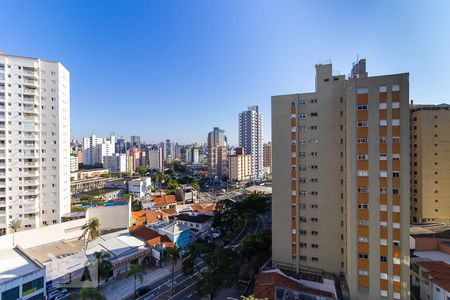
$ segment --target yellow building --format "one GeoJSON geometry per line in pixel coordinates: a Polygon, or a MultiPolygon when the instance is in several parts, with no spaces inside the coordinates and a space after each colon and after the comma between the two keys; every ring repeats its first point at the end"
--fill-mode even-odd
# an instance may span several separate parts
{"type": "Polygon", "coordinates": [[[409,200],[410,196],[409,161],[409,77],[408,73],[369,77],[366,71],[365,60],[361,60],[353,66],[351,76],[333,75],[332,64],[316,65],[316,92],[276,96],[272,96],[272,189],[272,233],[272,263],[277,267],[322,278],[327,274],[344,275],[350,299],[409,299],[409,200]]]}
{"type": "Polygon", "coordinates": [[[411,214],[411,221],[414,223],[431,222],[450,222],[450,113],[450,105],[445,104],[439,105],[411,105],[411,214]]]}
{"type": "Polygon", "coordinates": [[[250,154],[245,154],[243,148],[236,148],[236,154],[228,156],[229,170],[229,179],[233,181],[246,181],[251,179],[252,171],[252,158],[250,154]]]}

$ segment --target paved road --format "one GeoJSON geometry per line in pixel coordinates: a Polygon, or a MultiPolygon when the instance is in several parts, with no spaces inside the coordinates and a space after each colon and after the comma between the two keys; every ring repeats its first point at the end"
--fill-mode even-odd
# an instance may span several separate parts
{"type": "MultiPolygon", "coordinates": [[[[262,216],[257,216],[257,223],[255,228],[253,228],[246,223],[245,227],[237,237],[232,241],[228,247],[231,247],[235,251],[239,250],[240,243],[247,235],[251,233],[253,234],[258,232],[263,229],[268,228],[268,215],[264,215],[262,216]]],[[[194,278],[190,281],[188,281],[189,285],[185,283],[186,287],[179,289],[174,293],[172,297],[167,298],[173,300],[187,300],[185,299],[194,300],[202,300],[196,293],[196,282],[201,277],[197,277],[197,279],[194,278]]]]}

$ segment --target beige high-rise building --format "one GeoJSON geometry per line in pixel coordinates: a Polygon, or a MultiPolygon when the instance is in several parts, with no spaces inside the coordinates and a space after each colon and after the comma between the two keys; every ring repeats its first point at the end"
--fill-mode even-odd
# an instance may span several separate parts
{"type": "Polygon", "coordinates": [[[223,130],[218,129],[220,128],[215,127],[212,131],[208,133],[208,140],[207,144],[208,152],[207,156],[208,166],[208,177],[222,177],[227,175],[227,151],[226,138],[223,130]]]}
{"type": "Polygon", "coordinates": [[[313,274],[319,279],[330,273],[337,275],[344,273],[350,299],[409,299],[409,90],[408,73],[370,77],[366,73],[365,60],[360,60],[353,68],[349,79],[343,75],[333,76],[332,64],[316,65],[316,92],[276,96],[272,97],[272,157],[273,163],[272,178],[273,184],[272,227],[272,238],[273,264],[281,268],[294,270],[299,273],[313,274]]]}
{"type": "Polygon", "coordinates": [[[236,148],[236,154],[228,156],[229,175],[229,179],[235,181],[245,181],[251,179],[252,171],[252,158],[250,154],[245,154],[244,148],[236,148]]]}
{"type": "Polygon", "coordinates": [[[263,145],[263,166],[265,174],[271,174],[272,170],[272,146],[270,142],[263,145]]]}
{"type": "Polygon", "coordinates": [[[450,113],[450,105],[446,104],[439,105],[411,105],[411,221],[415,223],[428,222],[450,222],[450,113]]]}

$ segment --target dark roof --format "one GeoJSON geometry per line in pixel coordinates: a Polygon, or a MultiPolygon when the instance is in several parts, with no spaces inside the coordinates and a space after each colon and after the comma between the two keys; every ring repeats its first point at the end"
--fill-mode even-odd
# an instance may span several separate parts
{"type": "Polygon", "coordinates": [[[195,215],[184,214],[180,214],[177,216],[177,220],[179,220],[194,223],[200,223],[198,224],[204,223],[212,219],[212,216],[208,215],[201,214],[195,215]]]}

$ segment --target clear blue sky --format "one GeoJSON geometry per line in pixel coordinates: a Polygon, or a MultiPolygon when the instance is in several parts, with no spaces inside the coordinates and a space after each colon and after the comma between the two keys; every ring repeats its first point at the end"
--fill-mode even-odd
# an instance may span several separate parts
{"type": "Polygon", "coordinates": [[[367,59],[369,75],[410,72],[410,97],[419,103],[441,103],[450,101],[450,1],[369,1],[269,1],[258,0],[150,1],[38,1],[2,0],[0,4],[0,51],[8,53],[61,61],[71,71],[71,129],[73,139],[94,133],[103,136],[111,132],[128,137],[136,133],[149,142],[158,142],[166,137],[182,143],[206,140],[207,133],[215,126],[225,129],[231,143],[237,144],[237,114],[251,104],[260,105],[265,117],[265,138],[270,140],[270,96],[277,94],[312,91],[314,87],[314,64],[330,57],[335,69],[346,75],[357,54],[367,59]]]}

